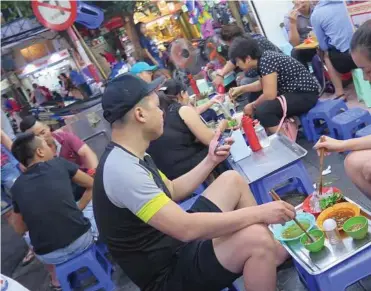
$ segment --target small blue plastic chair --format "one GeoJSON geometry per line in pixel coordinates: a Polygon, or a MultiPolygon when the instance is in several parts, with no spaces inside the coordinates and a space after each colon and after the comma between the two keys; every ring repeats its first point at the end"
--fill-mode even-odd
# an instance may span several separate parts
{"type": "Polygon", "coordinates": [[[344,140],[353,138],[357,130],[370,124],[371,124],[371,117],[370,112],[366,110],[361,108],[353,108],[344,112],[333,117],[332,120],[336,136],[336,138],[344,140]]]}
{"type": "MultiPolygon", "coordinates": [[[[313,186],[312,181],[302,161],[299,160],[278,170],[267,176],[252,183],[250,183],[250,187],[258,204],[262,204],[267,203],[273,201],[269,193],[271,190],[278,186],[288,182],[290,183],[294,183],[295,187],[298,190],[302,193],[307,195],[311,194],[314,190],[313,186]]],[[[281,190],[279,194],[284,193],[281,190]]]]}
{"type": "Polygon", "coordinates": [[[80,286],[79,278],[83,277],[85,278],[87,276],[80,276],[80,272],[77,272],[83,268],[87,268],[86,272],[95,277],[97,282],[94,286],[90,286],[88,290],[91,291],[102,290],[111,291],[115,290],[115,286],[111,278],[112,267],[109,261],[105,258],[104,254],[102,257],[102,250],[98,250],[97,246],[94,244],[87,249],[87,250],[76,257],[68,261],[61,264],[56,265],[56,273],[61,285],[63,291],[72,291],[76,285],[80,286]]]}
{"type": "Polygon", "coordinates": [[[370,275],[371,275],[371,247],[369,247],[339,264],[320,274],[312,274],[307,271],[297,262],[293,260],[294,264],[303,283],[305,284],[309,291],[345,291],[347,287],[370,275]]]}
{"type": "Polygon", "coordinates": [[[314,141],[311,130],[309,125],[309,121],[307,117],[307,114],[303,114],[299,117],[300,119],[300,120],[302,127],[305,138],[309,141],[314,141]]]}
{"type": "Polygon", "coordinates": [[[355,136],[358,137],[362,137],[366,136],[371,135],[371,125],[369,125],[357,131],[355,136]]]}
{"type": "Polygon", "coordinates": [[[340,113],[348,110],[348,108],[344,101],[339,99],[340,100],[326,100],[317,102],[316,106],[310,110],[307,114],[307,118],[311,134],[312,140],[317,141],[321,136],[323,131],[327,128],[329,132],[328,135],[335,138],[336,136],[332,119],[335,116],[340,113]],[[324,122],[319,126],[316,124],[320,122],[324,122]]]}

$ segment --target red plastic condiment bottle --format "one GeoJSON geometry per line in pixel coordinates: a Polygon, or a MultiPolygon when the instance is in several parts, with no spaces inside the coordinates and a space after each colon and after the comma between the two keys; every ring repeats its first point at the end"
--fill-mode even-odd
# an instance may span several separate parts
{"type": "Polygon", "coordinates": [[[250,147],[252,151],[256,152],[262,149],[255,131],[252,118],[251,118],[247,116],[243,116],[242,121],[242,126],[248,140],[250,147]]]}
{"type": "Polygon", "coordinates": [[[200,96],[200,92],[197,85],[196,81],[194,80],[192,75],[190,74],[189,73],[188,77],[190,81],[190,85],[195,95],[196,94],[198,96],[200,96]]]}
{"type": "Polygon", "coordinates": [[[221,84],[219,84],[216,91],[217,91],[218,94],[225,94],[225,87],[221,84]]]}

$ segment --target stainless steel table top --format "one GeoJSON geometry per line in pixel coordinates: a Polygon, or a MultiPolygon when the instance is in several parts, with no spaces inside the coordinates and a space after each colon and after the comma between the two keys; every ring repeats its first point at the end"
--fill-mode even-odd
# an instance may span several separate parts
{"type": "Polygon", "coordinates": [[[269,136],[270,142],[270,146],[264,148],[260,151],[254,152],[249,156],[237,162],[233,161],[232,157],[229,157],[228,161],[233,169],[237,171],[245,177],[250,183],[258,180],[277,170],[302,158],[307,154],[307,151],[299,145],[293,142],[283,135],[279,134],[269,136]]]}
{"type": "MultiPolygon", "coordinates": [[[[371,213],[348,198],[344,198],[349,202],[358,205],[361,209],[361,215],[365,216],[369,221],[368,235],[363,240],[355,240],[348,236],[342,231],[341,232],[342,241],[332,246],[326,238],[325,241],[325,248],[316,253],[311,253],[302,246],[299,240],[292,241],[282,244],[290,254],[309,274],[318,275],[342,263],[346,260],[359,253],[366,250],[371,252],[371,213]]],[[[296,207],[298,213],[302,211],[302,204],[296,207]]]]}

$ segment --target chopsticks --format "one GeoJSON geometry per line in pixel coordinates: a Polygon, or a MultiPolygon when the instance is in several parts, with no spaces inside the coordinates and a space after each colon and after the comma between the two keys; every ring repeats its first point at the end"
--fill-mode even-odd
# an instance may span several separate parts
{"type": "MultiPolygon", "coordinates": [[[[293,218],[294,222],[298,225],[301,230],[305,233],[312,243],[316,242],[314,240],[301,224],[296,218],[293,218]]],[[[273,200],[278,201],[280,201],[281,200],[278,194],[272,189],[270,192],[270,194],[273,200]]]]}
{"type": "MultiPolygon", "coordinates": [[[[323,170],[324,158],[325,150],[326,149],[322,148],[320,150],[320,162],[319,171],[320,173],[318,191],[320,196],[322,195],[323,183],[323,174],[322,176],[323,170]]],[[[326,137],[322,136],[321,135],[320,142],[324,142],[326,137]]]]}

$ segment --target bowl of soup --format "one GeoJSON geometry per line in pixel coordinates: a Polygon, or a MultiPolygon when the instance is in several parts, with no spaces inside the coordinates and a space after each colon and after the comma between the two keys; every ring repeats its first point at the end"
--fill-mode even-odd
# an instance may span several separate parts
{"type": "Polygon", "coordinates": [[[313,252],[318,252],[323,249],[325,240],[325,237],[324,232],[318,229],[314,229],[310,231],[309,230],[309,234],[313,240],[312,242],[309,237],[306,235],[302,236],[300,240],[301,243],[308,251],[313,252]]]}
{"type": "MultiPolygon", "coordinates": [[[[283,241],[291,241],[296,240],[302,237],[304,234],[303,230],[302,230],[293,220],[288,222],[283,225],[279,224],[274,224],[271,228],[275,238],[278,240],[283,241]]],[[[297,213],[296,218],[306,231],[308,231],[312,229],[315,224],[315,218],[312,214],[306,213],[297,213]]]]}
{"type": "Polygon", "coordinates": [[[346,233],[347,234],[354,239],[361,239],[365,238],[368,232],[368,220],[366,217],[362,216],[356,216],[347,220],[344,224],[343,228],[346,233]]]}
{"type": "Polygon", "coordinates": [[[343,230],[343,226],[346,221],[351,218],[355,216],[359,216],[360,212],[360,208],[356,205],[348,202],[344,202],[336,204],[333,206],[328,208],[321,212],[317,219],[317,224],[319,228],[323,230],[323,224],[326,219],[333,219],[336,221],[338,230],[343,230]]]}

